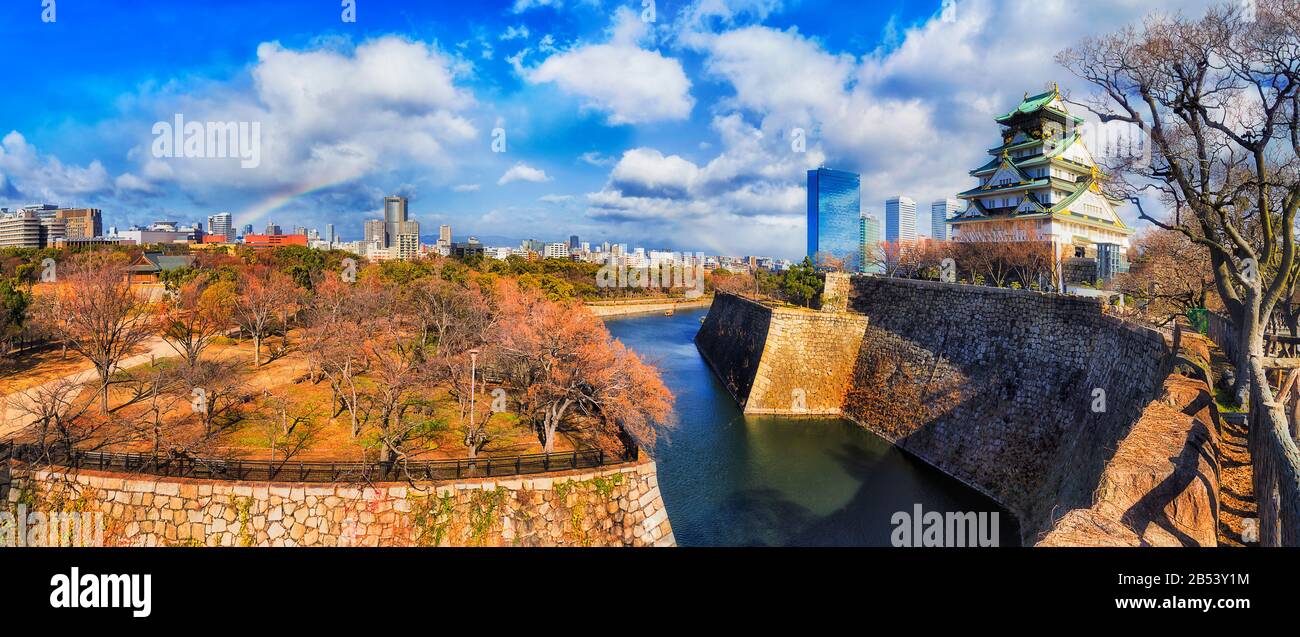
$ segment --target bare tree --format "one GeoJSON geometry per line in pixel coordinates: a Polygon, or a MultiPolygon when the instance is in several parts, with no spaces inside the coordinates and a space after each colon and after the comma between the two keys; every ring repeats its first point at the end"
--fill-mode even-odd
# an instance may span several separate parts
{"type": "Polygon", "coordinates": [[[49,306],[53,312],[47,316],[68,347],[91,362],[99,376],[102,412],[108,414],[109,389],[114,367],[130,352],[156,333],[156,321],[146,301],[130,287],[127,270],[121,263],[102,258],[96,258],[74,263],[68,268],[70,272],[58,286],[56,292],[57,300],[49,306]]]}
{"type": "Polygon", "coordinates": [[[31,388],[9,397],[6,401],[16,414],[19,421],[28,423],[35,433],[37,446],[43,454],[48,453],[54,444],[66,451],[70,451],[92,431],[79,426],[81,420],[93,405],[95,394],[83,391],[85,386],[68,378],[63,378],[31,388]]]}
{"type": "MultiPolygon", "coordinates": [[[[1150,162],[1139,155],[1115,160],[1106,189],[1130,198],[1144,218],[1159,227],[1175,231],[1208,250],[1216,289],[1239,336],[1237,401],[1251,405],[1252,440],[1277,440],[1283,462],[1294,472],[1300,461],[1282,406],[1276,403],[1266,375],[1263,337],[1277,303],[1291,296],[1297,279],[1296,216],[1300,204],[1300,7],[1292,0],[1258,0],[1212,8],[1200,20],[1176,16],[1152,16],[1141,26],[1086,40],[1059,54],[1058,61],[1099,90],[1086,106],[1105,122],[1122,122],[1141,132],[1151,142],[1150,162]],[[1141,195],[1154,192],[1175,215],[1170,221],[1146,213],[1141,195]]],[[[1256,451],[1256,493],[1271,499],[1274,484],[1257,482],[1267,474],[1256,451]]],[[[1261,520],[1261,539],[1277,537],[1276,520],[1261,520]]],[[[1286,543],[1300,542],[1297,529],[1286,528],[1286,543]]],[[[1299,490],[1292,473],[1286,489],[1299,490]]],[[[1295,516],[1297,503],[1289,500],[1284,504],[1295,516]]]]}
{"type": "Polygon", "coordinates": [[[1178,232],[1209,251],[1217,291],[1241,336],[1244,356],[1240,362],[1237,399],[1245,405],[1250,381],[1261,399],[1271,398],[1261,367],[1257,375],[1250,370],[1251,359],[1262,356],[1262,333],[1277,302],[1289,295],[1296,279],[1295,215],[1300,202],[1300,181],[1297,177],[1296,155],[1300,150],[1300,121],[1297,117],[1300,83],[1295,6],[1282,0],[1261,0],[1252,16],[1239,5],[1212,9],[1201,19],[1153,16],[1141,30],[1131,28],[1087,41],[1057,56],[1063,65],[1101,90],[1086,106],[1106,122],[1125,122],[1150,137],[1152,161],[1118,160],[1108,188],[1134,202],[1143,218],[1159,227],[1178,232]],[[1171,221],[1154,217],[1145,212],[1141,195],[1151,190],[1177,213],[1171,221]]]}
{"type": "Polygon", "coordinates": [[[233,318],[242,330],[248,333],[253,340],[254,350],[253,362],[255,367],[261,367],[261,347],[263,339],[274,332],[276,328],[276,321],[281,319],[286,305],[290,303],[297,289],[292,280],[279,271],[263,266],[254,266],[241,281],[233,307],[233,318]]]}

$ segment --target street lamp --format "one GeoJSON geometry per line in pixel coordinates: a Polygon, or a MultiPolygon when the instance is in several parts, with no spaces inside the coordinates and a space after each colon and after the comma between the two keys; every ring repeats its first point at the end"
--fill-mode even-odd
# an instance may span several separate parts
{"type": "Polygon", "coordinates": [[[475,389],[476,363],[480,350],[476,348],[468,351],[471,357],[471,400],[470,423],[471,432],[473,430],[474,420],[475,396],[475,389]]]}

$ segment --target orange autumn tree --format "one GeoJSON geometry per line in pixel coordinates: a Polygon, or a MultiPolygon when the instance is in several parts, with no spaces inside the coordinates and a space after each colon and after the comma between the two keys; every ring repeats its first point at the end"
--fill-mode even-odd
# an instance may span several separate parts
{"type": "Polygon", "coordinates": [[[557,432],[563,427],[593,433],[599,437],[614,434],[624,445],[641,445],[652,450],[659,426],[670,426],[673,398],[656,370],[611,337],[605,326],[578,303],[550,301],[536,290],[522,289],[512,281],[501,281],[497,292],[501,316],[494,339],[498,363],[522,418],[534,425],[546,452],[553,451],[557,432]]]}

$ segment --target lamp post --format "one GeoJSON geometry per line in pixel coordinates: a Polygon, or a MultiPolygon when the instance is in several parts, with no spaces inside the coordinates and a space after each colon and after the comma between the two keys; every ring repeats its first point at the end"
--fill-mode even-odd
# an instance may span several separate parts
{"type": "Polygon", "coordinates": [[[478,439],[477,431],[474,426],[475,408],[476,378],[476,361],[480,350],[476,348],[468,351],[471,357],[471,406],[469,418],[469,428],[467,436],[467,443],[470,448],[471,457],[476,457],[476,447],[478,439]]]}

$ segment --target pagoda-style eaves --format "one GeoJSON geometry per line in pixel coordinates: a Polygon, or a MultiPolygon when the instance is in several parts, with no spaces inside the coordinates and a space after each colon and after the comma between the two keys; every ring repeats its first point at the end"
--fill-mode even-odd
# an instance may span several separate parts
{"type": "Polygon", "coordinates": [[[1000,124],[1009,125],[1043,115],[1051,115],[1065,122],[1084,123],[1084,119],[1069,113],[1060,99],[1059,88],[1054,86],[1052,90],[1032,96],[1026,95],[1020,104],[1015,109],[994,119],[1000,124]]]}
{"type": "Polygon", "coordinates": [[[1102,192],[1098,165],[1077,128],[1086,120],[1070,114],[1055,85],[1052,90],[1032,96],[1027,94],[1014,110],[996,118],[1001,127],[1002,145],[989,149],[990,159],[969,173],[979,180],[979,185],[956,196],[967,202],[967,208],[950,219],[954,240],[982,241],[1001,236],[1043,238],[1073,254],[1081,244],[1114,244],[1127,248],[1133,231],[1124,224],[1117,211],[1120,202],[1102,192]],[[994,234],[984,233],[978,229],[993,227],[994,234]]]}

